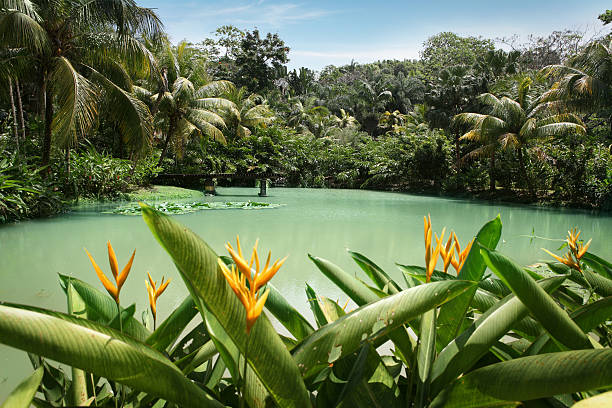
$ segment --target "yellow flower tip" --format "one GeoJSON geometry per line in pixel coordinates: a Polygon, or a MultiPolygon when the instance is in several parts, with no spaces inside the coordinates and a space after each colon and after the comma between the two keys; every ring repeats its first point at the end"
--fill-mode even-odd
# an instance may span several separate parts
{"type": "Polygon", "coordinates": [[[114,298],[117,303],[119,303],[119,290],[115,286],[104,274],[101,269],[97,264],[90,253],[85,249],[86,252],[90,260],[99,279],[109,294],[114,298]]]}
{"type": "Polygon", "coordinates": [[[580,260],[587,251],[592,241],[592,239],[588,239],[590,240],[583,246],[581,246],[577,256],[580,260]]]}
{"type": "Polygon", "coordinates": [[[122,271],[117,278],[117,284],[119,291],[125,282],[131,270],[131,269],[135,255],[136,250],[134,249],[133,253],[130,258],[128,262],[125,266],[122,271]]]}
{"type": "Polygon", "coordinates": [[[116,280],[117,280],[118,272],[118,264],[115,253],[110,242],[111,241],[107,241],[107,246],[108,252],[109,262],[111,269],[111,271],[115,279],[116,280]]]}

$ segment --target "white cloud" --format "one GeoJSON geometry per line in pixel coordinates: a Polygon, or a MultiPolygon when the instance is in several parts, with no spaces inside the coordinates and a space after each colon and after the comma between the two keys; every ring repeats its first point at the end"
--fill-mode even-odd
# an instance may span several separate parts
{"type": "Polygon", "coordinates": [[[310,9],[305,4],[285,2],[277,3],[264,2],[264,0],[257,0],[237,6],[216,9],[212,8],[208,8],[204,11],[198,13],[199,17],[206,19],[223,17],[228,22],[239,25],[246,25],[250,26],[265,25],[277,28],[288,24],[311,20],[327,16],[334,13],[333,11],[321,9],[310,9]]]}

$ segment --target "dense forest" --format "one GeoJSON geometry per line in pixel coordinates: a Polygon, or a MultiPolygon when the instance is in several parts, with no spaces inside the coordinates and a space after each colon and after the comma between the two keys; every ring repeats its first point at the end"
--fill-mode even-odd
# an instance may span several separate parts
{"type": "Polygon", "coordinates": [[[601,14],[602,34],[591,39],[576,30],[556,31],[547,36],[532,36],[522,43],[518,37],[498,39],[463,37],[448,31],[437,34],[425,41],[418,60],[386,60],[373,63],[326,67],[319,72],[306,68],[287,70],[290,48],[278,35],[223,25],[202,41],[171,43],[156,12],[126,1],[86,3],[3,0],[0,4],[0,87],[0,221],[52,214],[62,210],[66,203],[80,198],[111,199],[151,182],[159,173],[246,173],[279,175],[278,184],[287,186],[379,189],[605,209],[612,208],[612,44],[609,29],[610,11],[601,14]]]}

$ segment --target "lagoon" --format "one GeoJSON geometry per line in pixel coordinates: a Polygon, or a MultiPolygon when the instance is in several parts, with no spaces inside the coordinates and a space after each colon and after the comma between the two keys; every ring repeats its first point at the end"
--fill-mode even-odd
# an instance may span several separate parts
{"type": "MultiPolygon", "coordinates": [[[[259,198],[255,188],[219,188],[217,196],[203,198],[208,201],[253,201],[282,204],[279,208],[207,210],[176,216],[178,220],[201,236],[221,255],[224,243],[239,234],[244,248],[250,248],[257,237],[261,254],[269,249],[273,259],[290,256],[272,282],[298,310],[312,320],[304,289],[307,282],[321,295],[337,299],[343,306],[347,297],[322,275],[307,257],[308,253],[330,260],[349,272],[366,279],[345,249],[362,252],[402,283],[401,274],[394,263],[424,265],[423,216],[431,213],[434,231],[439,232],[444,226],[455,231],[464,246],[484,223],[500,214],[503,225],[502,237],[498,249],[523,265],[550,259],[540,248],[556,249],[562,243],[533,237],[563,239],[568,228],[579,227],[585,239],[593,238],[591,252],[609,256],[609,241],[612,237],[612,214],[513,205],[467,200],[359,190],[299,189],[274,188],[268,191],[269,197],[259,198]]],[[[0,301],[29,304],[61,311],[66,311],[66,302],[57,277],[58,273],[75,276],[102,289],[83,248],[87,248],[105,272],[109,273],[105,241],[111,240],[121,268],[135,247],[136,253],[133,268],[121,294],[123,306],[136,302],[138,318],[148,307],[144,281],[148,270],[157,281],[163,275],[172,279],[170,286],[158,302],[159,320],[163,319],[188,293],[169,257],[155,240],[140,216],[111,215],[102,212],[118,205],[114,203],[78,207],[69,213],[53,218],[28,221],[0,227],[0,301]]],[[[25,353],[0,345],[0,401],[31,369],[25,353]]]]}

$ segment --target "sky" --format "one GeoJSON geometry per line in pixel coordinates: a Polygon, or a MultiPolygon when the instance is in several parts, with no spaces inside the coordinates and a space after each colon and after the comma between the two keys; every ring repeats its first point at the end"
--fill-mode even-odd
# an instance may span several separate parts
{"type": "Polygon", "coordinates": [[[494,0],[403,0],[374,1],[362,0],[308,0],[137,0],[139,6],[155,8],[174,44],[184,39],[196,43],[211,36],[216,28],[223,25],[233,25],[244,30],[258,28],[261,33],[276,32],[290,49],[288,69],[303,67],[319,70],[328,65],[343,65],[355,60],[358,64],[387,59],[415,59],[428,37],[444,31],[451,31],[463,36],[474,35],[492,39],[517,35],[524,40],[531,34],[546,35],[556,30],[571,29],[586,31],[589,37],[604,29],[597,16],[612,6],[609,0],[508,0],[504,1],[494,0]]]}

